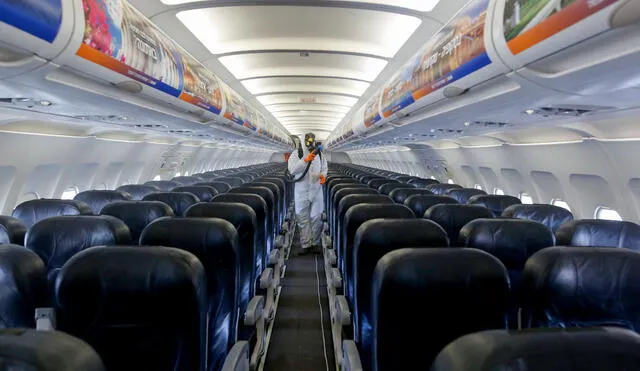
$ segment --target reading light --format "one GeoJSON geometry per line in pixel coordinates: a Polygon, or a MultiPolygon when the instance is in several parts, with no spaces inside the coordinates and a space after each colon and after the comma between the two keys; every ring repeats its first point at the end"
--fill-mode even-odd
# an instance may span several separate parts
{"type": "Polygon", "coordinates": [[[470,122],[466,121],[468,122],[464,122],[464,126],[468,127],[469,125],[470,127],[470,122]]]}
{"type": "Polygon", "coordinates": [[[529,109],[525,110],[525,112],[527,115],[531,115],[535,113],[535,110],[533,109],[529,109]]]}

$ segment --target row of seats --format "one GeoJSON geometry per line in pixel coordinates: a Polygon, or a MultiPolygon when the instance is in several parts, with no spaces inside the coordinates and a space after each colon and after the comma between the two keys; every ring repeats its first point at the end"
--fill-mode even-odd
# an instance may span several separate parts
{"type": "MultiPolygon", "coordinates": [[[[282,164],[268,164],[244,169],[192,177],[191,181],[215,181],[229,186],[226,191],[217,193],[205,203],[194,193],[172,188],[167,192],[155,190],[138,200],[123,191],[89,191],[79,194],[76,200],[34,200],[18,206],[3,225],[16,228],[6,228],[8,242],[21,242],[20,237],[8,238],[20,228],[24,247],[15,243],[0,245],[0,267],[4,301],[0,302],[1,327],[24,333],[24,337],[14,337],[23,351],[35,354],[48,351],[39,348],[43,340],[23,340],[34,336],[29,328],[59,330],[76,338],[77,352],[95,353],[97,362],[70,364],[68,369],[81,370],[107,369],[114,370],[228,370],[255,369],[265,347],[265,325],[275,314],[274,301],[291,233],[290,213],[291,188],[282,175],[284,171],[282,164]],[[184,195],[192,196],[194,203],[182,204],[184,195]],[[126,198],[112,197],[116,193],[125,194],[126,198]]],[[[48,368],[34,361],[30,366],[45,370],[66,368],[48,368]]],[[[48,334],[70,343],[60,333],[53,331],[48,334]]],[[[129,190],[143,189],[149,185],[130,185],[129,190]]]]}
{"type": "MultiPolygon", "coordinates": [[[[336,362],[345,369],[383,370],[420,368],[433,363],[436,370],[461,370],[452,359],[468,356],[474,362],[495,355],[488,351],[507,352],[511,334],[529,334],[529,328],[554,328],[594,326],[619,326],[635,331],[633,320],[637,293],[632,274],[640,265],[640,226],[629,222],[593,220],[574,220],[569,211],[550,205],[522,205],[517,198],[469,192],[460,186],[350,165],[331,164],[325,190],[326,215],[325,234],[323,239],[336,362]],[[479,338],[500,339],[502,347],[484,348],[485,354],[467,355],[470,340],[461,337],[462,346],[455,343],[457,338],[476,332],[479,338]]],[[[635,334],[598,329],[584,338],[626,336],[637,352],[638,339],[635,334]]],[[[561,331],[545,331],[547,339],[571,342],[574,338],[561,331]]]]}

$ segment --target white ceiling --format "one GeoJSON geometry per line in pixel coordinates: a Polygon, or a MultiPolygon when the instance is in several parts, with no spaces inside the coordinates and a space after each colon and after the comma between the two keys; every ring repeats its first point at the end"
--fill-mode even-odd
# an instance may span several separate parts
{"type": "Polygon", "coordinates": [[[326,138],[332,130],[396,71],[464,4],[466,0],[333,0],[264,0],[257,5],[253,0],[130,0],[132,4],[149,17],[165,32],[248,100],[260,104],[292,134],[302,134],[311,130],[321,139],[326,138]]]}

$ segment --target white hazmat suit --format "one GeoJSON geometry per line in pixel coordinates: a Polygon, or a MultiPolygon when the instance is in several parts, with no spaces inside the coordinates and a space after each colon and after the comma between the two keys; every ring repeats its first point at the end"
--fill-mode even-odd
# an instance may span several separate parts
{"type": "MultiPolygon", "coordinates": [[[[324,211],[323,194],[323,188],[321,183],[321,179],[326,178],[328,168],[326,160],[318,154],[312,161],[308,172],[300,181],[295,183],[295,191],[294,189],[296,221],[300,232],[301,245],[305,252],[311,247],[315,246],[319,248],[321,244],[322,225],[323,225],[321,216],[324,211]]],[[[299,137],[300,141],[297,148],[292,152],[288,162],[288,169],[294,179],[298,179],[304,172],[308,163],[304,161],[308,156],[310,152],[304,143],[304,137],[299,137]],[[299,157],[299,148],[302,148],[302,158],[299,157]]]]}

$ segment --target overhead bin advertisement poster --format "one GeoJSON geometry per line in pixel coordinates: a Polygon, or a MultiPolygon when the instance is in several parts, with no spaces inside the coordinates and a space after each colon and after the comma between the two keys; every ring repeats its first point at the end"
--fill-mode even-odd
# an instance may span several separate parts
{"type": "Polygon", "coordinates": [[[400,72],[384,87],[381,105],[383,117],[388,117],[425,96],[490,64],[491,62],[486,52],[484,41],[484,30],[488,4],[489,0],[473,0],[459,12],[456,16],[431,38],[428,42],[400,72]]]}
{"type": "Polygon", "coordinates": [[[62,7],[61,0],[2,0],[0,3],[0,22],[8,24],[47,42],[52,43],[55,39],[60,29],[62,20],[62,7]]]}
{"type": "Polygon", "coordinates": [[[224,117],[236,123],[255,131],[256,129],[255,125],[250,120],[249,108],[241,97],[228,87],[229,86],[224,85],[223,92],[226,102],[226,107],[224,117]]]}
{"type": "Polygon", "coordinates": [[[366,129],[372,126],[376,123],[381,120],[380,109],[380,94],[378,91],[367,103],[364,114],[364,125],[366,129]]]}
{"type": "Polygon", "coordinates": [[[216,114],[220,114],[222,107],[222,94],[220,86],[216,77],[194,58],[189,57],[184,59],[184,86],[183,91],[180,95],[180,99],[205,109],[216,114]]]}
{"type": "Polygon", "coordinates": [[[504,34],[510,51],[516,55],[528,49],[546,39],[560,32],[619,0],[507,0],[505,5],[504,18],[504,34]]]}

